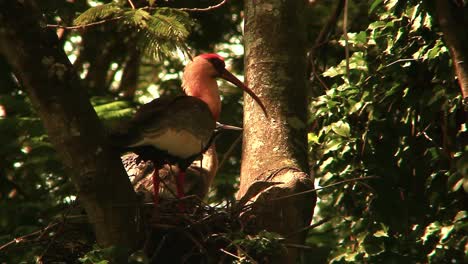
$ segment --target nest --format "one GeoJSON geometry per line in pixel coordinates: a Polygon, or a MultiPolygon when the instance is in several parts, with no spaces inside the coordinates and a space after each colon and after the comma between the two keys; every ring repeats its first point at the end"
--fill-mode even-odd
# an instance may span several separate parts
{"type": "MultiPolygon", "coordinates": [[[[144,229],[140,249],[130,256],[129,264],[131,259],[138,259],[139,261],[133,263],[232,263],[236,261],[251,260],[243,263],[256,263],[255,259],[269,259],[268,253],[274,255],[284,251],[274,243],[269,247],[275,252],[256,252],[254,248],[247,246],[246,241],[252,245],[255,227],[240,220],[240,216],[248,207],[240,208],[234,204],[228,203],[221,205],[208,205],[204,203],[196,196],[189,196],[181,200],[169,199],[163,200],[156,209],[153,204],[144,204],[140,209],[139,225],[144,229]],[[181,202],[185,206],[184,211],[179,210],[181,202]]],[[[40,248],[39,252],[43,252],[37,257],[38,263],[82,263],[84,259],[107,259],[105,248],[101,253],[96,247],[92,226],[87,223],[87,218],[82,208],[75,204],[64,212],[64,217],[59,221],[51,223],[43,229],[17,239],[14,243],[16,246],[9,245],[7,254],[12,254],[16,251],[34,248],[40,248]],[[81,262],[77,260],[81,257],[81,262]]],[[[114,263],[110,258],[110,263],[114,263]]]]}
{"type": "MultiPolygon", "coordinates": [[[[153,189],[151,177],[153,169],[151,163],[139,163],[134,156],[129,156],[123,161],[135,190],[139,195],[141,204],[138,206],[137,225],[141,231],[139,250],[130,256],[130,263],[234,263],[268,263],[286,253],[282,238],[273,233],[259,232],[255,222],[255,216],[250,211],[252,204],[246,205],[253,197],[266,188],[277,183],[271,182],[255,182],[249,189],[244,197],[239,202],[225,202],[221,204],[205,204],[200,197],[206,194],[206,189],[196,186],[206,186],[210,180],[202,170],[195,170],[189,175],[186,193],[191,194],[181,199],[175,199],[172,168],[163,168],[160,172],[162,187],[159,194],[160,200],[156,207],[153,203],[153,189]]],[[[11,252],[20,251],[26,252],[32,248],[39,249],[40,254],[35,261],[42,263],[94,263],[104,259],[115,264],[110,258],[116,255],[108,250],[97,248],[93,230],[83,209],[76,202],[64,211],[60,220],[51,223],[43,229],[16,239],[0,247],[8,249],[7,255],[19,255],[11,252]]]]}

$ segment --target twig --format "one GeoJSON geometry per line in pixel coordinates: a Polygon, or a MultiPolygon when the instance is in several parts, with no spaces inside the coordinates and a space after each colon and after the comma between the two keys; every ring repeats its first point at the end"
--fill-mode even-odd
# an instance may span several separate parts
{"type": "Polygon", "coordinates": [[[273,201],[285,199],[309,193],[318,191],[324,189],[332,187],[340,184],[357,181],[372,179],[377,179],[381,177],[375,176],[366,176],[368,177],[364,177],[349,179],[341,181],[328,185],[322,187],[316,188],[309,190],[288,195],[276,198],[270,199],[273,200],[273,201]]]}
{"type": "Polygon", "coordinates": [[[164,235],[160,241],[156,249],[150,259],[150,263],[154,263],[162,247],[165,243],[167,238],[167,235],[164,235]]]}
{"type": "MultiPolygon", "coordinates": [[[[38,257],[38,260],[42,260],[43,257],[47,252],[55,241],[58,236],[58,232],[59,234],[64,228],[67,222],[66,222],[68,218],[67,218],[69,214],[70,214],[77,204],[77,202],[75,201],[70,204],[67,209],[62,215],[62,220],[60,223],[60,225],[55,232],[55,233],[52,237],[48,243],[46,247],[38,257]]],[[[40,240],[46,233],[45,229],[42,234],[35,240],[40,240]]]]}
{"type": "Polygon", "coordinates": [[[226,254],[239,260],[242,260],[242,258],[232,253],[230,253],[230,252],[223,249],[220,249],[220,251],[226,254]]]}
{"type": "Polygon", "coordinates": [[[317,80],[318,80],[325,90],[329,90],[329,87],[325,83],[317,72],[315,61],[315,54],[317,53],[317,49],[326,43],[328,43],[326,39],[336,24],[341,13],[343,9],[344,4],[344,0],[340,0],[337,5],[333,13],[322,28],[318,36],[315,41],[314,45],[310,51],[309,56],[309,61],[311,65],[312,73],[317,80]]]}
{"type": "Polygon", "coordinates": [[[179,10],[183,11],[192,12],[204,12],[208,11],[213,10],[222,6],[227,3],[227,0],[222,0],[221,2],[215,5],[207,7],[208,8],[180,8],[179,10]]]}
{"type": "Polygon", "coordinates": [[[71,30],[79,29],[88,27],[103,24],[109,22],[118,20],[124,17],[122,16],[117,16],[119,17],[109,18],[111,19],[102,20],[98,21],[83,25],[73,26],[66,26],[50,24],[47,24],[46,27],[51,28],[60,28],[64,29],[71,30]]]}
{"type": "Polygon", "coordinates": [[[285,236],[285,238],[288,238],[295,235],[300,233],[306,231],[313,229],[331,220],[331,217],[328,217],[308,226],[304,227],[285,236]]]}
{"type": "Polygon", "coordinates": [[[0,251],[12,244],[18,243],[22,242],[28,238],[42,233],[53,227],[54,227],[59,224],[61,224],[61,222],[57,222],[57,223],[50,224],[46,227],[45,228],[22,236],[17,238],[15,238],[11,241],[1,246],[0,247],[0,251]]]}
{"type": "Polygon", "coordinates": [[[295,248],[304,249],[312,250],[315,248],[308,246],[299,244],[285,243],[284,245],[287,247],[295,248]]]}
{"type": "Polygon", "coordinates": [[[127,0],[130,5],[132,9],[135,9],[135,6],[131,0],[127,0]]]}
{"type": "Polygon", "coordinates": [[[344,3],[343,25],[343,31],[345,43],[345,47],[346,67],[346,73],[348,81],[349,83],[350,75],[349,56],[349,45],[347,32],[348,18],[348,0],[345,0],[344,3]]]}
{"type": "Polygon", "coordinates": [[[257,264],[259,263],[255,260],[249,255],[248,255],[246,251],[242,249],[239,245],[233,244],[240,253],[244,255],[247,259],[249,259],[251,263],[256,264],[257,264]]]}
{"type": "Polygon", "coordinates": [[[397,63],[404,62],[412,61],[416,61],[419,59],[415,59],[411,58],[412,59],[399,59],[384,66],[384,68],[388,67],[397,63]]]}
{"type": "Polygon", "coordinates": [[[237,145],[242,137],[242,135],[241,133],[231,145],[224,155],[223,154],[223,158],[218,167],[218,171],[220,170],[226,161],[234,150],[237,145]]]}

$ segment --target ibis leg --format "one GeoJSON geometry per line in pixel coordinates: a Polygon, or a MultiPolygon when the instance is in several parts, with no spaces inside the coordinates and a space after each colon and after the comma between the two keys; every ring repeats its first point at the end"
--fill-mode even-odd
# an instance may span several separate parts
{"type": "MultiPolygon", "coordinates": [[[[177,175],[176,181],[177,195],[179,199],[184,197],[185,195],[184,190],[185,182],[185,178],[186,174],[185,170],[181,170],[177,175]]],[[[185,209],[183,202],[179,203],[179,209],[182,211],[186,210],[185,209]]]]}

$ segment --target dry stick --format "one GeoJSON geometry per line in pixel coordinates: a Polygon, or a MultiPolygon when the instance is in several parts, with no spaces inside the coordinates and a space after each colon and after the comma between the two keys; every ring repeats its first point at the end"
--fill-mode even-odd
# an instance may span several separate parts
{"type": "Polygon", "coordinates": [[[258,264],[259,263],[252,258],[254,257],[252,257],[249,255],[248,255],[246,251],[242,249],[239,245],[235,245],[234,243],[234,245],[238,251],[242,254],[254,264],[258,264]]]}
{"type": "Polygon", "coordinates": [[[204,12],[208,11],[213,10],[222,6],[227,3],[227,0],[222,0],[220,3],[212,6],[210,6],[206,8],[180,8],[179,10],[183,11],[192,12],[204,12]]]}
{"type": "Polygon", "coordinates": [[[132,8],[133,9],[135,9],[135,6],[131,0],[127,0],[130,5],[132,8]]]}
{"type": "Polygon", "coordinates": [[[399,59],[384,66],[383,68],[384,68],[388,67],[397,63],[404,62],[414,61],[418,61],[418,59],[414,59],[413,58],[409,59],[399,59]]]}
{"type": "Polygon", "coordinates": [[[377,179],[381,177],[375,176],[366,176],[368,177],[364,177],[349,179],[341,181],[328,185],[322,187],[316,188],[309,190],[301,192],[272,199],[271,200],[273,201],[285,199],[293,197],[300,195],[318,191],[324,189],[335,186],[340,184],[357,181],[371,179],[377,179]]]}
{"type": "Polygon", "coordinates": [[[346,73],[348,81],[349,82],[350,77],[349,58],[349,47],[347,31],[348,9],[348,0],[344,0],[344,5],[343,24],[343,31],[345,43],[345,47],[346,65],[346,73]]]}
{"type": "Polygon", "coordinates": [[[242,260],[242,258],[236,255],[225,250],[221,248],[220,251],[226,254],[239,260],[242,260]]]}
{"type": "Polygon", "coordinates": [[[46,231],[60,224],[62,227],[65,223],[66,217],[71,211],[71,210],[76,204],[74,201],[63,215],[63,220],[60,222],[53,223],[49,223],[45,228],[38,230],[29,234],[24,235],[20,237],[16,238],[9,242],[5,244],[0,246],[0,251],[7,247],[8,246],[14,243],[19,243],[30,237],[36,235],[40,235],[35,239],[37,240],[42,238],[46,231]]]}
{"type": "Polygon", "coordinates": [[[46,231],[57,225],[61,224],[61,222],[55,222],[57,223],[50,224],[46,227],[45,228],[17,238],[15,238],[11,241],[1,246],[0,247],[0,251],[7,247],[8,246],[15,243],[19,243],[22,242],[28,238],[46,231]]]}

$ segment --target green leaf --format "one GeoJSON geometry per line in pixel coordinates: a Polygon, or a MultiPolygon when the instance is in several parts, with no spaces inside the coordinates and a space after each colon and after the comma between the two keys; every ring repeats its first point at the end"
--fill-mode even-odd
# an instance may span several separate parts
{"type": "Polygon", "coordinates": [[[454,225],[448,225],[450,226],[446,226],[442,227],[440,232],[441,234],[440,243],[445,243],[450,236],[451,234],[454,230],[454,225]]]}
{"type": "Polygon", "coordinates": [[[374,0],[371,5],[369,9],[369,14],[373,13],[373,12],[377,6],[378,7],[383,1],[384,0],[374,0]]]}
{"type": "Polygon", "coordinates": [[[321,74],[325,77],[334,77],[338,75],[343,75],[344,73],[345,72],[341,70],[337,70],[340,68],[335,67],[331,67],[329,68],[324,72],[321,74]]]}
{"type": "Polygon", "coordinates": [[[76,26],[84,26],[88,24],[103,20],[115,18],[124,15],[124,10],[118,4],[114,3],[108,3],[110,4],[105,4],[90,8],[83,13],[74,20],[73,24],[76,26]]]}
{"type": "Polygon", "coordinates": [[[331,124],[331,129],[337,134],[344,137],[349,137],[350,135],[350,128],[349,124],[340,120],[340,121],[331,124]]]}
{"type": "Polygon", "coordinates": [[[421,238],[424,244],[431,238],[439,234],[440,232],[441,227],[439,221],[438,223],[437,221],[430,224],[426,227],[424,235],[421,238]]]}

